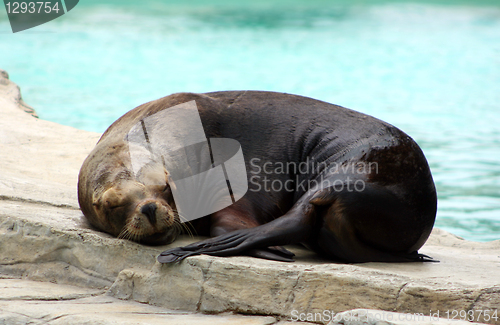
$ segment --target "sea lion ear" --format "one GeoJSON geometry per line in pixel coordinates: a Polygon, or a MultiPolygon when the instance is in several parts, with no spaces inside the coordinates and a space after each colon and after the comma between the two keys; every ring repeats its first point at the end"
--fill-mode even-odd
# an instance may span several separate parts
{"type": "Polygon", "coordinates": [[[170,187],[170,185],[173,185],[172,178],[171,180],[172,176],[167,170],[167,169],[164,168],[165,177],[166,185],[166,186],[170,187]]]}
{"type": "Polygon", "coordinates": [[[125,205],[125,198],[115,187],[111,187],[103,193],[100,203],[105,207],[109,208],[113,208],[125,205]]]}
{"type": "Polygon", "coordinates": [[[92,206],[96,209],[100,209],[101,203],[101,197],[96,196],[96,195],[95,191],[92,196],[92,206]]]}

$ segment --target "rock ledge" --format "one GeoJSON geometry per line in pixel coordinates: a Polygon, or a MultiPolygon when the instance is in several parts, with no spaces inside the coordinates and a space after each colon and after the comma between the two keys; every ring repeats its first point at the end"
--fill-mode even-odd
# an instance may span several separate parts
{"type": "MultiPolygon", "coordinates": [[[[97,304],[130,300],[169,309],[195,313],[182,315],[217,314],[232,312],[273,317],[244,318],[246,323],[265,324],[300,320],[321,323],[331,322],[324,315],[359,315],[355,320],[338,319],[342,324],[375,323],[381,320],[365,315],[392,315],[390,319],[383,319],[387,324],[460,323],[446,320],[447,316],[474,315],[473,321],[500,324],[500,240],[487,243],[470,242],[436,228],[421,252],[439,259],[441,263],[386,264],[382,263],[348,264],[331,263],[298,246],[287,247],[297,254],[296,263],[284,263],[244,257],[221,258],[205,256],[191,257],[177,265],[161,265],[156,262],[155,256],[168,247],[150,247],[114,238],[92,229],[86,223],[78,206],[76,192],[77,175],[82,162],[99,138],[99,134],[87,132],[41,120],[23,112],[27,106],[12,90],[18,90],[2,70],[0,81],[0,241],[0,283],[8,289],[0,290],[0,320],[12,320],[13,300],[41,300],[90,299],[97,304]],[[17,295],[13,279],[25,279],[55,283],[62,289],[66,285],[77,285],[80,289],[68,289],[63,293],[37,294],[35,289],[29,296],[17,295]],[[440,315],[440,320],[408,320],[399,316],[409,314],[440,315]],[[485,317],[484,311],[499,318],[485,317]]],[[[198,239],[183,237],[172,245],[179,246],[198,239]]],[[[44,291],[41,285],[30,286],[44,291]]]]}

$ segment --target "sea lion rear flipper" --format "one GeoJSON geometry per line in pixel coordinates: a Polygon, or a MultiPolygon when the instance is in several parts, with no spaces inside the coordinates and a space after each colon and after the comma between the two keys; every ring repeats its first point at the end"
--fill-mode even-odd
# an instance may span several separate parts
{"type": "Polygon", "coordinates": [[[436,260],[431,257],[424,254],[421,254],[417,252],[419,251],[415,251],[405,256],[410,262],[431,262],[438,263],[441,261],[437,260],[436,260]]]}

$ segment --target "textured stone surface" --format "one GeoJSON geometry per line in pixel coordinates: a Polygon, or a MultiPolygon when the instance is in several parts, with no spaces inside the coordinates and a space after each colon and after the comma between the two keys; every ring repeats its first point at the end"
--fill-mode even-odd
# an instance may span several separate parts
{"type": "Polygon", "coordinates": [[[21,94],[20,89],[18,85],[9,80],[9,76],[7,71],[0,69],[0,100],[4,99],[18,108],[31,115],[35,117],[39,117],[38,116],[34,109],[23,101],[21,94]]]}
{"type": "Polygon", "coordinates": [[[0,279],[0,324],[46,324],[50,325],[69,324],[165,324],[211,324],[216,325],[231,324],[262,325],[275,324],[277,320],[273,317],[257,316],[246,316],[229,314],[221,315],[206,315],[165,309],[130,301],[124,301],[107,296],[101,295],[99,290],[91,290],[72,286],[12,279],[0,279]]]}
{"type": "MultiPolygon", "coordinates": [[[[274,316],[273,321],[284,323],[292,318],[293,313],[308,315],[331,311],[336,313],[360,308],[396,312],[413,313],[462,312],[497,310],[500,305],[500,241],[485,243],[469,242],[436,228],[421,252],[442,261],[439,263],[370,263],[354,265],[331,263],[298,246],[288,247],[297,254],[296,263],[284,263],[244,257],[217,258],[206,256],[194,256],[177,265],[161,265],[155,262],[156,255],[167,247],[150,247],[115,238],[89,228],[78,208],[76,189],[78,171],[84,159],[99,138],[99,134],[82,131],[37,119],[20,110],[13,96],[2,96],[0,87],[0,276],[75,285],[85,289],[89,297],[72,299],[97,299],[93,306],[110,306],[107,301],[120,302],[116,298],[190,312],[217,313],[233,312],[274,316]],[[100,297],[91,295],[104,292],[100,297]]],[[[16,314],[17,307],[8,305],[11,298],[4,298],[2,308],[7,315],[38,319],[36,314],[16,314]]],[[[87,315],[81,310],[74,313],[75,322],[86,323],[87,315]]],[[[64,323],[64,317],[51,310],[47,319],[64,323]]],[[[22,297],[12,288],[0,290],[7,297],[22,297]]],[[[172,245],[179,246],[197,239],[183,238],[172,245]]],[[[356,320],[347,322],[343,319],[344,324],[362,324],[356,320]]],[[[88,322],[108,324],[96,318],[88,322]]],[[[50,309],[47,305],[39,305],[39,310],[50,309]]],[[[489,319],[490,323],[500,324],[499,320],[489,319]]],[[[366,319],[366,323],[377,321],[366,319]]]]}
{"type": "Polygon", "coordinates": [[[339,312],[360,308],[424,314],[466,312],[477,309],[475,321],[479,315],[479,310],[497,310],[500,295],[498,243],[470,244],[476,248],[470,251],[452,247],[464,245],[464,241],[437,229],[432,236],[434,241],[441,241],[440,246],[427,245],[424,253],[441,257],[442,263],[422,264],[396,264],[370,263],[355,265],[337,264],[321,260],[301,247],[287,247],[297,255],[295,263],[285,263],[241,257],[219,258],[204,256],[190,258],[177,265],[155,265],[150,271],[129,269],[122,271],[108,294],[170,308],[179,308],[174,302],[179,296],[177,289],[184,284],[194,298],[191,302],[182,295],[182,301],[188,303],[181,308],[211,313],[230,311],[254,314],[277,315],[290,318],[294,311],[300,313],[321,313],[327,310],[339,312]],[[468,273],[468,278],[462,277],[468,273]]]}
{"type": "Polygon", "coordinates": [[[412,314],[405,314],[376,310],[358,309],[341,313],[334,315],[329,313],[313,314],[294,314],[289,319],[269,316],[247,316],[230,313],[211,315],[166,309],[130,301],[126,301],[103,295],[101,290],[89,289],[73,286],[13,279],[0,279],[0,324],[12,325],[17,324],[45,324],[49,325],[66,324],[152,324],[249,324],[261,325],[274,324],[305,324],[323,323],[351,325],[368,324],[374,325],[389,324],[445,324],[464,325],[473,323],[462,321],[450,321],[445,318],[432,317],[412,314]]]}

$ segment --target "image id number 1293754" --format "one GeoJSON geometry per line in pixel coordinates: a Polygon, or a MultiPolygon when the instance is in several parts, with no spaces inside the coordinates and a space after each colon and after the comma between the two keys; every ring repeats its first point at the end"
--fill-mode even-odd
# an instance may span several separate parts
{"type": "Polygon", "coordinates": [[[8,14],[12,14],[21,13],[23,14],[28,13],[49,13],[53,12],[58,13],[60,9],[57,2],[53,4],[50,2],[26,2],[20,1],[22,2],[8,2],[5,4],[8,14]]]}

